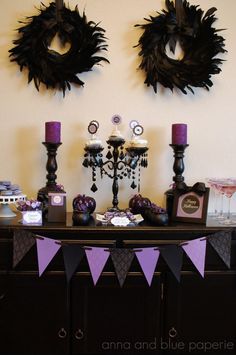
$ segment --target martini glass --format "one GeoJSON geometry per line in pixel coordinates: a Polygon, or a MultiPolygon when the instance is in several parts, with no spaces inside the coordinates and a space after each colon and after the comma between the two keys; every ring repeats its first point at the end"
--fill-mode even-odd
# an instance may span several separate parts
{"type": "Polygon", "coordinates": [[[210,188],[211,193],[212,192],[211,196],[213,196],[213,201],[214,211],[215,212],[211,213],[211,217],[215,218],[218,214],[217,203],[217,199],[216,190],[213,182],[211,178],[207,178],[206,180],[210,188]]]}
{"type": "Polygon", "coordinates": [[[214,178],[207,178],[207,181],[213,193],[214,205],[214,211],[212,217],[215,219],[221,220],[225,218],[223,214],[223,209],[224,195],[222,191],[221,192],[221,187],[220,183],[226,179],[214,178]]]}
{"type": "Polygon", "coordinates": [[[232,178],[228,178],[230,179],[225,179],[220,182],[219,182],[218,186],[219,186],[221,192],[227,197],[228,201],[228,207],[226,219],[220,221],[221,224],[229,226],[234,225],[236,225],[236,220],[232,220],[231,217],[231,199],[233,195],[236,191],[236,179],[232,178]]]}

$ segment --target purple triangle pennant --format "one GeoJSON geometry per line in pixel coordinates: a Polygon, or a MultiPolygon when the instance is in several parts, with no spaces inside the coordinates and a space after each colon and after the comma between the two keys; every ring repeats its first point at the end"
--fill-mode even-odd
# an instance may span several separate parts
{"type": "Polygon", "coordinates": [[[110,252],[103,248],[97,247],[85,247],[85,251],[87,258],[90,270],[93,280],[94,286],[95,286],[103,270],[107,260],[110,254],[110,252]]]}
{"type": "Polygon", "coordinates": [[[32,234],[31,232],[24,230],[16,230],[14,231],[13,240],[13,268],[15,268],[18,263],[19,263],[32,247],[35,243],[35,239],[32,234]]]}
{"type": "Polygon", "coordinates": [[[151,285],[154,273],[159,257],[160,253],[158,249],[151,247],[147,247],[149,248],[143,248],[143,249],[139,251],[135,251],[135,254],[137,258],[142,269],[149,286],[151,285]]]}
{"type": "Polygon", "coordinates": [[[187,242],[182,245],[182,247],[203,278],[204,278],[205,267],[206,247],[206,238],[200,238],[187,242]]]}
{"type": "Polygon", "coordinates": [[[39,237],[36,236],[37,253],[38,261],[39,272],[39,276],[41,276],[53,258],[61,247],[61,243],[56,240],[44,237],[38,236],[39,237]]]}

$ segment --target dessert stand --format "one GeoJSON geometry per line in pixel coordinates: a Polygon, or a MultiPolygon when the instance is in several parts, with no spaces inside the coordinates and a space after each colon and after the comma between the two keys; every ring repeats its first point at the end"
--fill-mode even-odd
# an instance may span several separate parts
{"type": "Polygon", "coordinates": [[[112,207],[108,211],[119,211],[118,204],[119,203],[118,198],[119,187],[118,180],[128,177],[126,178],[132,179],[131,188],[135,189],[137,187],[140,192],[140,168],[142,167],[147,168],[147,153],[148,149],[147,144],[147,140],[141,139],[139,137],[143,132],[143,127],[139,125],[137,121],[130,121],[130,127],[133,132],[133,139],[128,143],[128,147],[124,149],[125,140],[116,126],[120,124],[121,118],[119,115],[114,115],[111,120],[115,126],[111,134],[106,142],[108,145],[108,151],[106,155],[106,159],[104,161],[102,152],[104,148],[103,148],[102,143],[95,135],[100,124],[96,121],[91,121],[88,127],[88,132],[93,136],[86,144],[84,149],[85,151],[83,165],[84,167],[92,169],[92,182],[91,191],[97,192],[96,179],[97,174],[96,169],[97,167],[101,176],[106,175],[113,180],[112,187],[113,198],[112,203],[112,207]],[[138,184],[135,183],[136,178],[135,173],[137,167],[138,169],[138,184]]]}
{"type": "Polygon", "coordinates": [[[26,195],[22,194],[20,195],[16,195],[4,196],[0,195],[0,218],[12,218],[16,216],[16,215],[11,209],[9,206],[9,204],[13,204],[17,202],[18,201],[25,201],[26,199],[26,195]]]}

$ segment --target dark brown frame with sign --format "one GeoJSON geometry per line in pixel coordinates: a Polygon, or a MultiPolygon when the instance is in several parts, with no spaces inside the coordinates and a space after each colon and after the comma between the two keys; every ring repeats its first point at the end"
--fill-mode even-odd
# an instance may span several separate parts
{"type": "MultiPolygon", "coordinates": [[[[172,214],[172,221],[177,221],[182,222],[193,223],[206,224],[209,195],[209,188],[206,188],[206,190],[204,194],[200,196],[195,193],[196,192],[191,191],[185,192],[187,193],[182,194],[176,190],[174,193],[173,209],[172,214]],[[193,201],[195,204],[198,200],[199,206],[199,207],[195,213],[193,212],[189,213],[183,210],[182,208],[182,204],[184,200],[192,195],[192,201],[190,200],[191,203],[193,201]],[[201,214],[197,217],[196,215],[197,213],[201,214]]],[[[187,202],[188,204],[188,199],[187,202]]],[[[191,204],[190,207],[191,209],[191,204]]]]}

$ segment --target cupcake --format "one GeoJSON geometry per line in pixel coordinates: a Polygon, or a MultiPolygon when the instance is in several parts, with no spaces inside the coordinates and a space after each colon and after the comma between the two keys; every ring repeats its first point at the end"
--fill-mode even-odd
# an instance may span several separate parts
{"type": "Polygon", "coordinates": [[[95,134],[91,139],[86,142],[85,147],[86,148],[90,148],[94,149],[103,148],[102,145],[102,141],[100,139],[99,140],[95,134]]]}
{"type": "Polygon", "coordinates": [[[134,136],[130,142],[130,147],[133,148],[142,148],[147,147],[148,141],[145,139],[143,139],[138,136],[134,136]]]}

